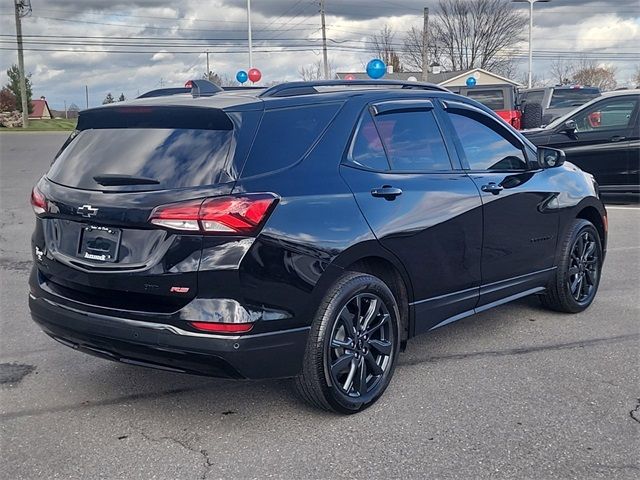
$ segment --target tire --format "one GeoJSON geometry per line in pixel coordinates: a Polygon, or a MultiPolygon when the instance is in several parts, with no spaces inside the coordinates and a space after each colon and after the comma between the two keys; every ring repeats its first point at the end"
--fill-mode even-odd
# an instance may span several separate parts
{"type": "Polygon", "coordinates": [[[346,272],[330,288],[321,303],[311,328],[304,358],[302,372],[295,380],[296,387],[301,397],[312,406],[325,410],[346,414],[357,413],[372,405],[382,396],[393,375],[400,344],[400,315],[396,300],[387,285],[375,276],[356,272],[346,272]]]}
{"type": "Polygon", "coordinates": [[[560,255],[557,269],[544,294],[540,297],[543,305],[548,308],[556,311],[568,313],[578,313],[589,307],[595,298],[599,285],[603,258],[600,238],[595,226],[586,220],[576,219],[572,223],[560,245],[560,255]]]}
{"type": "Polygon", "coordinates": [[[523,110],[522,117],[522,125],[523,129],[539,128],[542,124],[543,113],[541,104],[537,103],[525,103],[523,110]]]}

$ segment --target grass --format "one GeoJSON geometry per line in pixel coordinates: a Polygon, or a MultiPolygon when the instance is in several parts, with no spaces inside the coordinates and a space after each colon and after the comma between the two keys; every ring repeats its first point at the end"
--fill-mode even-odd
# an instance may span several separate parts
{"type": "Polygon", "coordinates": [[[15,128],[0,128],[0,132],[36,131],[71,131],[75,129],[76,125],[76,119],[53,119],[49,120],[29,120],[29,125],[25,130],[21,127],[15,128]]]}

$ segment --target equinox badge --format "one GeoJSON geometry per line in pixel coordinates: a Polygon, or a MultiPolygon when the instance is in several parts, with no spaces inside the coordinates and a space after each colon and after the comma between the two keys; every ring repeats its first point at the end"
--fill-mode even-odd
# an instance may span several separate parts
{"type": "Polygon", "coordinates": [[[83,205],[77,209],[77,213],[84,217],[88,218],[93,217],[97,215],[98,209],[93,207],[90,205],[83,205]]]}

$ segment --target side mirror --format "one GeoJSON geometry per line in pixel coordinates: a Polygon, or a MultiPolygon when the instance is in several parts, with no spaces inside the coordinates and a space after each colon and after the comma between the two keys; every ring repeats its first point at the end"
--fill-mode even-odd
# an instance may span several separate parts
{"type": "Polygon", "coordinates": [[[563,125],[563,132],[574,134],[577,129],[577,125],[575,121],[576,120],[567,120],[563,125]]]}
{"type": "Polygon", "coordinates": [[[561,150],[545,147],[538,147],[537,152],[538,163],[541,169],[545,169],[558,167],[564,164],[566,158],[565,153],[561,150]]]}

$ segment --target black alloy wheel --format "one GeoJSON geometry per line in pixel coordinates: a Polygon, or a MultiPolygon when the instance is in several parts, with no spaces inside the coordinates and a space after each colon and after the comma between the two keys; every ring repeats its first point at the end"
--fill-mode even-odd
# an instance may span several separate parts
{"type": "Polygon", "coordinates": [[[583,219],[575,219],[567,230],[564,237],[559,244],[558,265],[545,291],[540,297],[542,304],[546,307],[556,311],[570,313],[578,313],[588,308],[595,299],[600,281],[603,256],[601,241],[598,232],[592,223],[583,219]]]}
{"type": "Polygon", "coordinates": [[[302,398],[315,407],[346,414],[356,413],[370,406],[381,397],[391,380],[399,350],[400,314],[394,295],[383,281],[370,274],[355,272],[346,272],[329,290],[320,305],[310,331],[301,374],[296,379],[296,387],[302,398]]]}
{"type": "Polygon", "coordinates": [[[371,293],[364,293],[356,295],[346,302],[333,326],[326,356],[328,363],[327,368],[330,373],[332,383],[341,390],[344,395],[366,401],[376,389],[392,362],[394,333],[391,327],[389,310],[381,298],[371,293]]]}
{"type": "Polygon", "coordinates": [[[583,231],[575,241],[571,250],[570,265],[568,271],[568,286],[575,301],[580,304],[590,302],[596,291],[599,279],[600,269],[600,262],[598,245],[597,240],[591,231],[583,231]]]}

